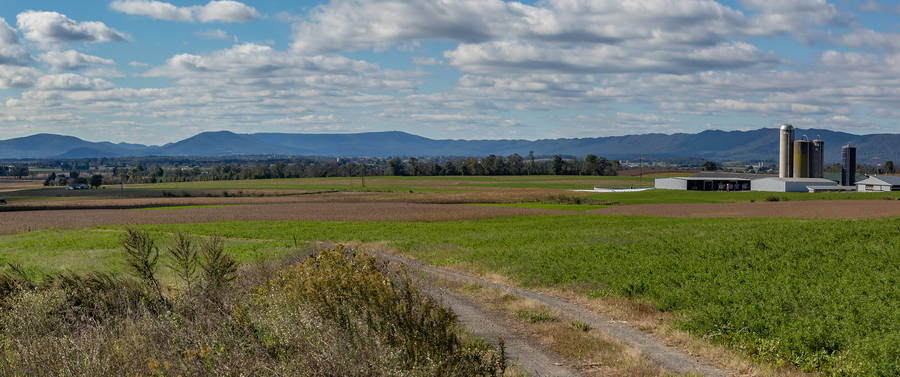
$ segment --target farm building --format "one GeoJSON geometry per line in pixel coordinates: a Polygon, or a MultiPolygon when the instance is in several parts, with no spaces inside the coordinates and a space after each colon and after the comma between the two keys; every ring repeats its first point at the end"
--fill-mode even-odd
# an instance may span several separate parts
{"type": "Polygon", "coordinates": [[[751,188],[751,180],[747,178],[726,176],[693,176],[691,177],[682,177],[660,178],[655,180],[655,188],[660,189],[682,190],[703,191],[749,191],[751,188]]]}
{"type": "Polygon", "coordinates": [[[896,191],[900,191],[900,177],[896,176],[873,176],[863,180],[856,182],[858,191],[861,192],[877,192],[896,191]]]}
{"type": "Polygon", "coordinates": [[[822,191],[827,187],[833,187],[837,188],[837,182],[822,178],[781,178],[772,177],[753,180],[751,184],[752,191],[779,192],[809,192],[811,186],[817,191],[822,191]]]}
{"type": "Polygon", "coordinates": [[[752,181],[762,178],[773,177],[768,175],[740,173],[718,172],[701,172],[689,177],[680,177],[660,178],[655,180],[655,188],[662,189],[704,191],[750,191],[752,187],[752,181]]]}

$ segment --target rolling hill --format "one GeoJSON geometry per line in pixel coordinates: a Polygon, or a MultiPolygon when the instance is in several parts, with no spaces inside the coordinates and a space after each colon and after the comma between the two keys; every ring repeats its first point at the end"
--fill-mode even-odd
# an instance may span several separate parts
{"type": "MultiPolygon", "coordinates": [[[[530,140],[463,140],[431,139],[399,131],[346,134],[307,134],[273,133],[239,134],[227,131],[205,132],[181,141],[160,146],[103,142],[91,142],[70,136],[42,134],[0,141],[0,159],[62,159],[110,157],[175,156],[202,156],[206,157],[252,155],[313,156],[367,156],[371,157],[404,156],[432,157],[437,156],[484,156],[489,154],[506,155],[518,153],[524,156],[531,150],[538,156],[547,156],[556,154],[582,156],[591,153],[613,159],[634,159],[641,154],[649,158],[683,158],[692,157],[723,161],[775,160],[778,152],[778,130],[773,128],[745,131],[729,131],[711,130],[693,134],[651,134],[610,137],[530,140]]],[[[868,163],[877,157],[880,162],[889,160],[900,161],[900,134],[882,134],[860,135],[817,129],[797,130],[798,137],[821,138],[826,142],[826,162],[838,162],[840,158],[840,146],[849,143],[857,147],[859,162],[868,163]]]]}

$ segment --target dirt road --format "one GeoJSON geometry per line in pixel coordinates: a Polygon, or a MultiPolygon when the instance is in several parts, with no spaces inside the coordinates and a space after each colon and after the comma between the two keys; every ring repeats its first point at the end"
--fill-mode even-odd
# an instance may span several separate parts
{"type": "MultiPolygon", "coordinates": [[[[567,317],[586,323],[604,333],[613,337],[634,348],[669,372],[680,374],[691,374],[712,377],[725,377],[729,375],[727,371],[697,359],[679,350],[672,348],[637,330],[614,321],[609,317],[555,297],[548,296],[530,291],[498,284],[474,277],[443,269],[376,250],[367,250],[367,252],[389,261],[406,265],[415,270],[437,275],[441,277],[473,284],[478,284],[499,289],[534,300],[560,311],[567,317]]],[[[541,356],[528,356],[537,362],[530,367],[537,367],[546,363],[541,356]]],[[[456,312],[459,300],[444,300],[456,312]]],[[[497,330],[480,329],[491,336],[496,337],[497,330]]],[[[458,306],[465,313],[471,313],[472,308],[458,306]]],[[[578,375],[570,371],[566,375],[578,375]]],[[[555,375],[546,373],[537,375],[555,375]]],[[[552,356],[544,356],[551,360],[552,356]]],[[[475,320],[476,323],[484,320],[475,320]]],[[[476,327],[473,331],[478,332],[476,327]]]]}

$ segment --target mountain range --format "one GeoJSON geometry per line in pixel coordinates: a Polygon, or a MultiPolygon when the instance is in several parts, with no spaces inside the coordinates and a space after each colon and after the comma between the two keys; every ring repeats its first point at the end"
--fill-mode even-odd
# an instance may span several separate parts
{"type": "MultiPolygon", "coordinates": [[[[419,157],[509,155],[515,153],[525,156],[532,150],[537,156],[564,155],[584,156],[590,153],[612,159],[635,159],[642,154],[646,158],[700,158],[721,161],[776,161],[778,154],[778,130],[773,127],[747,131],[732,131],[710,130],[698,133],[650,134],[607,137],[527,140],[515,139],[493,140],[465,140],[431,139],[399,131],[346,134],[313,134],[267,133],[240,134],[227,131],[205,132],[180,141],[159,146],[135,144],[86,141],[75,137],[50,134],[40,134],[0,141],[0,159],[8,160],[27,159],[66,159],[112,157],[139,157],[160,156],[205,157],[263,155],[341,157],[365,157],[412,156],[419,157]]],[[[858,160],[862,163],[900,161],[900,134],[881,134],[859,135],[820,129],[797,130],[798,137],[820,138],[825,141],[827,163],[840,161],[841,146],[850,143],[857,147],[858,160]]]]}

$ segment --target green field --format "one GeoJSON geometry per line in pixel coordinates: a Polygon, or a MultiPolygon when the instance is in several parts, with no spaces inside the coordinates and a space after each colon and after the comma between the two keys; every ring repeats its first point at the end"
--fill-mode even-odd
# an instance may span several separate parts
{"type": "Polygon", "coordinates": [[[606,202],[613,202],[625,205],[632,204],[681,203],[707,203],[760,202],[769,200],[788,201],[831,200],[882,200],[889,199],[900,200],[900,192],[867,193],[853,192],[819,193],[795,193],[749,192],[713,192],[670,190],[654,190],[636,192],[602,193],[587,195],[591,199],[606,202]]]}
{"type": "MultiPolygon", "coordinates": [[[[283,254],[296,240],[382,242],[435,265],[467,264],[481,270],[500,273],[524,286],[568,289],[593,297],[622,297],[651,303],[657,310],[675,312],[680,327],[711,342],[725,344],[761,360],[787,364],[828,375],[862,375],[895,376],[900,374],[900,261],[900,219],[871,220],[751,219],[685,219],[567,215],[519,217],[487,220],[426,223],[333,222],[243,222],[146,226],[150,231],[170,233],[180,230],[202,235],[218,234],[227,237],[238,259],[249,260],[259,253],[283,254]]],[[[120,227],[75,231],[44,231],[0,237],[0,262],[20,262],[33,271],[67,268],[79,270],[102,269],[122,271],[117,244],[120,227]]]]}

